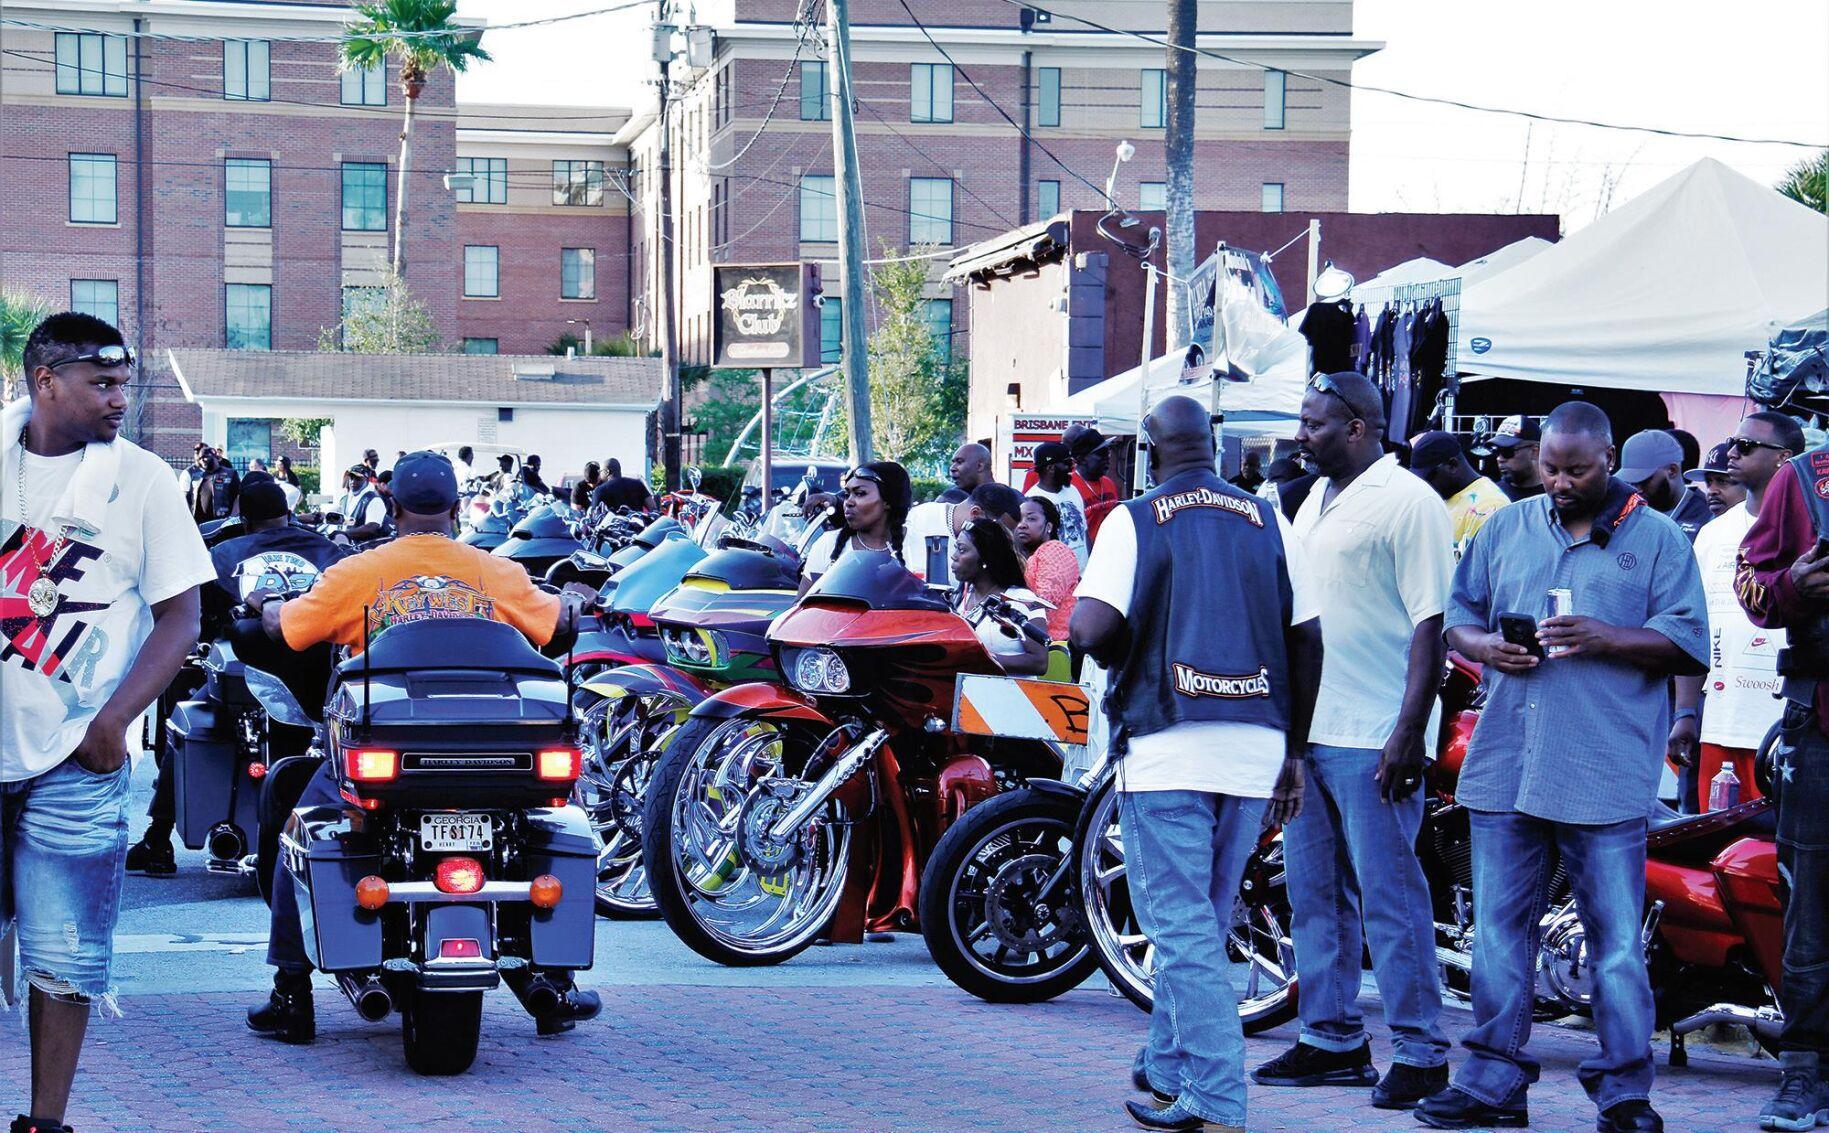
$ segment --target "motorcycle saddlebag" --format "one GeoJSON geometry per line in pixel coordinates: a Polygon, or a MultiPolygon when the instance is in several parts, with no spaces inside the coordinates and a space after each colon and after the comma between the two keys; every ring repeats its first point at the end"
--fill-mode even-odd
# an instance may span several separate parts
{"type": "Polygon", "coordinates": [[[248,777],[246,767],[238,752],[235,716],[209,700],[189,700],[175,705],[168,726],[172,780],[178,832],[186,848],[203,849],[212,826],[225,820],[234,821],[247,839],[250,853],[257,837],[259,784],[248,777]],[[231,794],[235,795],[232,815],[230,809],[231,794]]]}
{"type": "Polygon", "coordinates": [[[294,879],[305,950],[314,967],[330,972],[365,970],[381,967],[383,939],[379,912],[362,909],[357,903],[356,885],[364,877],[379,873],[380,854],[366,845],[367,839],[352,836],[347,814],[339,805],[295,809],[281,836],[281,864],[294,879]]]}
{"type": "Polygon", "coordinates": [[[533,963],[542,967],[582,969],[592,966],[595,924],[596,843],[587,819],[578,807],[571,806],[528,811],[526,824],[527,844],[523,854],[529,879],[550,873],[562,883],[560,903],[551,910],[533,909],[530,932],[533,963]]]}

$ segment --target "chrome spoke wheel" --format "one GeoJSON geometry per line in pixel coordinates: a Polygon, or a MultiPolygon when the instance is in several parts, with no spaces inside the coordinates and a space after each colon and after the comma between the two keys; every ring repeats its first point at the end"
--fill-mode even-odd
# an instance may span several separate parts
{"type": "Polygon", "coordinates": [[[630,694],[593,704],[581,721],[582,772],[574,791],[574,800],[585,812],[600,842],[595,890],[598,912],[611,917],[650,917],[657,913],[641,851],[641,826],[644,797],[658,754],[687,704],[684,698],[664,693],[630,694]]]}

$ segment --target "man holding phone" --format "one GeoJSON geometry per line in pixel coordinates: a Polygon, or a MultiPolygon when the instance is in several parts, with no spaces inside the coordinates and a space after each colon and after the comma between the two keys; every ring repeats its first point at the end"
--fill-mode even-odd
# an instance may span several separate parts
{"type": "Polygon", "coordinates": [[[1475,1027],[1463,1040],[1471,1056],[1449,1087],[1419,1105],[1417,1119],[1434,1128],[1522,1127],[1529,1122],[1525,1094],[1540,1072],[1528,1053],[1535,962],[1534,931],[1547,904],[1556,854],[1569,874],[1587,938],[1599,1052],[1579,1064],[1578,1077],[1598,1108],[1600,1133],[1660,1131],[1664,1123],[1649,1102],[1654,1008],[1640,936],[1643,911],[1647,815],[1656,796],[1669,726],[1668,678],[1705,672],[1709,644],[1705,597],[1696,560],[1682,531],[1628,484],[1609,475],[1613,454],[1610,424],[1599,408],[1568,401],[1546,419],[1539,458],[1546,494],[1500,510],[1476,534],[1458,568],[1445,620],[1448,646],[1486,666],[1490,691],[1455,791],[1471,816],[1476,936],[1472,975],[1475,1027]],[[1550,616],[1548,592],[1570,590],[1575,612],[1550,616]],[[1520,623],[1531,621],[1541,653],[1517,639],[1520,623]]]}

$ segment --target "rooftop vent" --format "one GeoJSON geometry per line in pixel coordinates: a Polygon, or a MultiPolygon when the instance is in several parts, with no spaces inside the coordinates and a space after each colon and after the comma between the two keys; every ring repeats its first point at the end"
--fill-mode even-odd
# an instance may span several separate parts
{"type": "Polygon", "coordinates": [[[516,381],[553,381],[557,376],[557,367],[550,363],[516,363],[513,368],[513,376],[516,381]]]}

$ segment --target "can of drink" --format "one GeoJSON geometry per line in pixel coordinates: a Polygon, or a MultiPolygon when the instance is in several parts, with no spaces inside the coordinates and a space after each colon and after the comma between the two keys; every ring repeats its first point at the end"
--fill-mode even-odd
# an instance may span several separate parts
{"type": "MultiPolygon", "coordinates": [[[[1573,594],[1570,588],[1552,588],[1547,591],[1550,618],[1573,614],[1573,594]]],[[[1546,648],[1546,652],[1553,655],[1561,653],[1565,649],[1558,647],[1546,648]]]]}
{"type": "Polygon", "coordinates": [[[1737,806],[1740,800],[1741,783],[1731,764],[1724,764],[1710,782],[1708,809],[1713,812],[1737,806]]]}

